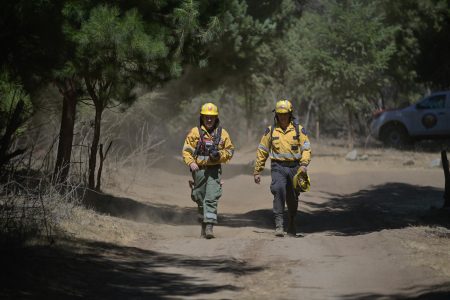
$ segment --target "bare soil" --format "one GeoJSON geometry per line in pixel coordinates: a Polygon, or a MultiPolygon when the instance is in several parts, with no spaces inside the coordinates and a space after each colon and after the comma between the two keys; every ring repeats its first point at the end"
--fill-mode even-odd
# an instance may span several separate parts
{"type": "Polygon", "coordinates": [[[167,157],[152,168],[142,173],[127,169],[119,170],[105,189],[106,194],[90,194],[86,201],[90,209],[78,208],[71,219],[62,225],[70,237],[58,240],[54,245],[31,244],[2,254],[9,258],[0,298],[28,299],[44,297],[59,299],[85,298],[100,299],[450,299],[450,212],[442,209],[444,180],[442,168],[430,168],[431,161],[439,157],[439,153],[373,149],[359,152],[361,160],[345,161],[346,149],[339,146],[315,143],[313,160],[309,169],[312,182],[312,191],[301,195],[297,226],[303,237],[276,238],[273,234],[269,170],[265,172],[260,185],[255,185],[251,176],[254,148],[238,150],[231,163],[223,168],[224,192],[219,205],[219,225],[215,227],[216,238],[211,240],[201,239],[195,204],[191,201],[188,181],[190,174],[178,157],[167,157]]]}

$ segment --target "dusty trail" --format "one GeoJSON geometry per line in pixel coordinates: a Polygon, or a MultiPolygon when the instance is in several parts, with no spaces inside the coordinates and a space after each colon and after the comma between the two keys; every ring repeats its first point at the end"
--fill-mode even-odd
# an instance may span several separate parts
{"type": "Polygon", "coordinates": [[[105,187],[107,194],[88,193],[84,203],[94,209],[75,208],[71,218],[63,226],[65,238],[57,239],[55,245],[33,244],[23,248],[1,249],[2,280],[0,299],[283,299],[450,299],[450,212],[432,208],[443,204],[443,170],[426,165],[434,158],[432,153],[425,153],[370,150],[368,160],[347,162],[344,148],[315,145],[315,156],[309,170],[312,181],[312,191],[301,195],[300,210],[296,221],[299,229],[305,236],[300,238],[275,238],[273,232],[269,173],[264,174],[261,186],[253,184],[250,166],[254,156],[254,149],[237,151],[231,165],[224,166],[224,193],[219,205],[220,225],[215,227],[216,240],[199,239],[200,227],[196,222],[196,208],[189,195],[187,168],[178,160],[169,158],[143,173],[128,169],[116,170],[105,187]]]}
{"type": "MultiPolygon", "coordinates": [[[[420,166],[406,168],[384,161],[355,162],[324,156],[315,158],[310,168],[313,187],[312,192],[301,195],[300,210],[297,220],[298,227],[306,236],[302,238],[277,238],[272,235],[271,196],[269,190],[270,178],[267,173],[260,186],[253,184],[249,164],[254,156],[252,151],[243,151],[236,155],[231,165],[224,167],[224,194],[219,203],[220,225],[215,227],[216,239],[204,240],[199,238],[200,228],[195,222],[195,204],[189,199],[188,173],[185,167],[177,160],[163,170],[157,166],[150,177],[140,176],[125,196],[143,203],[143,209],[139,209],[141,215],[120,215],[122,217],[150,223],[153,239],[140,238],[131,244],[136,247],[161,253],[186,256],[207,262],[214,261],[215,267],[207,265],[177,264],[161,266],[157,271],[187,276],[192,285],[204,285],[217,287],[200,289],[196,293],[166,295],[167,298],[206,299],[395,299],[403,298],[430,299],[447,299],[450,295],[450,274],[439,272],[428,264],[418,260],[418,249],[407,246],[421,233],[414,225],[419,224],[432,206],[439,206],[441,202],[443,181],[441,170],[425,168],[420,166]]],[[[110,192],[120,195],[120,184],[110,192]]]]}

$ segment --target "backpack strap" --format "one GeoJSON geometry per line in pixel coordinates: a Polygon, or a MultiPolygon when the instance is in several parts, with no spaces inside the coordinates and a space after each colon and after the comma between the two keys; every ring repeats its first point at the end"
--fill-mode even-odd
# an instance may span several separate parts
{"type": "Polygon", "coordinates": [[[198,139],[202,142],[203,142],[204,136],[204,132],[202,128],[201,127],[201,126],[196,127],[198,128],[200,138],[198,139]]]}
{"type": "Polygon", "coordinates": [[[300,125],[297,118],[293,118],[293,123],[296,133],[296,137],[298,140],[300,144],[300,128],[299,130],[300,125]]]}
{"type": "MultiPolygon", "coordinates": [[[[298,139],[298,140],[300,144],[300,131],[299,127],[300,125],[297,118],[293,118],[293,123],[296,134],[295,138],[298,139]]],[[[272,146],[273,136],[273,132],[275,128],[276,123],[274,122],[275,123],[271,126],[270,131],[269,146],[269,150],[270,150],[272,146]]]]}
{"type": "Polygon", "coordinates": [[[203,142],[204,134],[202,129],[201,126],[197,126],[197,127],[199,134],[199,141],[197,143],[194,153],[194,157],[197,157],[199,155],[201,146],[203,142]]]}
{"type": "Polygon", "coordinates": [[[215,133],[214,138],[214,143],[217,148],[217,150],[221,139],[222,129],[222,127],[220,126],[218,126],[215,133]]]}
{"type": "Polygon", "coordinates": [[[272,126],[270,128],[269,146],[269,151],[270,151],[272,147],[273,135],[274,130],[276,126],[276,117],[274,117],[274,122],[272,126]]]}

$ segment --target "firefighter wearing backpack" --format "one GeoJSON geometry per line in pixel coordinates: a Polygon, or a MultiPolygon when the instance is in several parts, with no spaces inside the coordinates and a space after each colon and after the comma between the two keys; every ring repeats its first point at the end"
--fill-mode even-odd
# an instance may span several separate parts
{"type": "Polygon", "coordinates": [[[254,179],[255,183],[259,184],[261,180],[260,174],[263,171],[266,160],[270,157],[271,161],[271,176],[272,180],[270,190],[274,196],[273,205],[273,209],[275,225],[275,236],[284,237],[283,218],[284,208],[286,202],[288,209],[288,219],[287,234],[295,236],[296,232],[295,218],[297,212],[299,191],[294,189],[293,183],[293,179],[297,171],[306,172],[311,159],[311,148],[308,136],[306,131],[293,116],[293,108],[291,102],[287,100],[281,100],[276,103],[275,111],[274,125],[268,127],[265,131],[257,150],[257,156],[254,169],[254,179]]]}
{"type": "Polygon", "coordinates": [[[191,129],[185,140],[182,152],[184,162],[188,165],[192,174],[193,180],[191,195],[192,200],[197,203],[199,215],[202,225],[201,236],[208,239],[214,238],[213,225],[217,223],[217,211],[218,201],[222,194],[221,177],[222,170],[221,164],[229,161],[232,157],[234,152],[234,148],[229,135],[226,130],[219,126],[219,115],[217,106],[212,103],[207,103],[201,106],[199,126],[191,129]]]}

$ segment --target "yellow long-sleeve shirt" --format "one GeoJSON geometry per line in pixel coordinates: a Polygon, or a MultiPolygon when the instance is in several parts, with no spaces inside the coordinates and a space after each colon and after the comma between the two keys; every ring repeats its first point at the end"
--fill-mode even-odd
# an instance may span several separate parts
{"type": "MultiPolygon", "coordinates": [[[[208,156],[204,156],[200,154],[196,156],[194,154],[195,150],[200,139],[200,134],[197,126],[190,130],[185,140],[182,152],[183,160],[188,166],[195,161],[199,166],[214,165],[228,162],[232,157],[234,153],[234,147],[227,131],[222,128],[221,137],[220,141],[218,145],[218,149],[220,154],[220,159],[216,161],[212,161],[208,156]]],[[[212,136],[208,132],[204,126],[201,127],[204,133],[204,140],[211,141],[213,140],[212,136]]]]}
{"type": "Polygon", "coordinates": [[[257,156],[254,169],[254,174],[258,174],[262,172],[266,161],[269,156],[272,160],[279,161],[299,161],[300,165],[304,165],[306,166],[310,163],[311,157],[311,148],[308,136],[307,137],[306,130],[300,125],[298,125],[300,137],[296,137],[296,131],[293,123],[291,122],[284,132],[278,125],[274,128],[271,139],[271,125],[267,128],[262,138],[258,147],[256,156],[257,156]]]}

